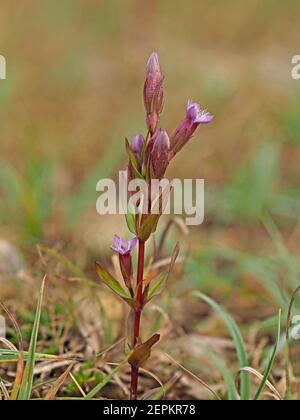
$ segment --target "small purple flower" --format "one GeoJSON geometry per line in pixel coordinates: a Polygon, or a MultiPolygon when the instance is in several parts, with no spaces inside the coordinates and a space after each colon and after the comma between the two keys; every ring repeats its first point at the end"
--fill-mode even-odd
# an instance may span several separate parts
{"type": "Polygon", "coordinates": [[[156,135],[153,142],[153,147],[151,153],[151,161],[153,173],[151,174],[153,179],[161,179],[164,175],[166,170],[169,163],[169,158],[170,142],[169,137],[166,131],[159,130],[156,135]]]}
{"type": "Polygon", "coordinates": [[[118,254],[119,258],[119,262],[122,275],[125,283],[130,293],[132,297],[133,295],[132,285],[133,277],[132,258],[131,253],[136,245],[138,240],[136,237],[132,238],[129,242],[123,241],[122,238],[115,234],[114,239],[114,243],[111,247],[112,250],[118,254]]]}
{"type": "Polygon", "coordinates": [[[192,103],[189,99],[186,106],[186,119],[190,121],[193,124],[197,124],[197,126],[200,124],[205,124],[209,123],[213,120],[214,116],[213,116],[206,110],[201,110],[200,105],[196,103],[192,103]]]}
{"type": "Polygon", "coordinates": [[[138,239],[135,237],[130,240],[127,242],[122,240],[122,238],[117,235],[115,235],[114,238],[114,243],[111,247],[112,250],[118,254],[123,256],[131,253],[135,246],[136,246],[138,239]]]}
{"type": "Polygon", "coordinates": [[[172,159],[182,148],[189,140],[192,136],[199,125],[203,124],[207,124],[211,122],[214,117],[206,110],[202,110],[199,104],[194,103],[189,100],[186,106],[186,115],[184,119],[179,126],[175,131],[171,137],[171,148],[169,158],[172,159]]]}
{"type": "Polygon", "coordinates": [[[161,112],[163,107],[163,78],[157,53],[152,53],[148,61],[146,69],[146,79],[144,87],[144,103],[146,111],[146,122],[151,134],[154,134],[157,129],[161,112]]]}

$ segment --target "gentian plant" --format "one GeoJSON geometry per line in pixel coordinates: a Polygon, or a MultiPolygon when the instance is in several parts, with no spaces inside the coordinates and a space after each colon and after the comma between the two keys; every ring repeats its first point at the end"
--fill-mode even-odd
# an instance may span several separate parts
{"type": "MultiPolygon", "coordinates": [[[[162,291],[179,253],[179,247],[177,243],[170,260],[170,265],[167,271],[158,273],[151,269],[151,264],[147,263],[147,273],[145,273],[145,246],[150,237],[156,230],[162,211],[162,203],[159,211],[154,214],[151,211],[151,199],[149,189],[147,195],[143,195],[138,203],[133,207],[128,205],[126,216],[127,226],[134,237],[128,243],[116,235],[111,249],[118,255],[120,267],[124,282],[124,286],[108,272],[104,269],[100,263],[96,262],[96,269],[99,276],[115,293],[129,305],[130,311],[128,322],[129,337],[127,337],[128,353],[128,361],[131,366],[131,377],[130,398],[136,400],[137,396],[139,370],[143,363],[150,357],[151,349],[159,340],[160,336],[157,333],[143,342],[140,333],[141,317],[146,304],[162,291]],[[138,251],[136,276],[133,272],[132,255],[137,245],[138,251]]],[[[160,128],[160,117],[163,107],[164,96],[163,83],[164,79],[157,54],[153,53],[150,57],[146,69],[146,78],[143,92],[146,114],[147,136],[135,135],[130,144],[126,139],[126,149],[129,157],[128,170],[128,180],[139,179],[146,181],[149,187],[152,179],[159,180],[163,178],[169,164],[176,154],[184,147],[194,134],[199,125],[210,123],[214,117],[208,112],[201,109],[199,104],[188,101],[186,107],[186,113],[181,123],[170,136],[160,128]]],[[[161,193],[157,192],[157,198],[161,200],[161,193]]]]}

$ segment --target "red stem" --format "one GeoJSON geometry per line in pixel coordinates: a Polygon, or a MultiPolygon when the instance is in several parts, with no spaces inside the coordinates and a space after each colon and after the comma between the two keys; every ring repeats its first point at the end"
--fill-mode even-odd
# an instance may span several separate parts
{"type": "MultiPolygon", "coordinates": [[[[141,313],[143,302],[143,286],[142,288],[143,282],[144,269],[145,249],[145,242],[140,240],[139,241],[138,259],[137,278],[137,299],[139,304],[137,310],[135,310],[134,317],[133,345],[133,348],[136,347],[139,342],[141,313]]],[[[135,367],[132,367],[131,373],[131,377],[130,400],[137,400],[138,377],[139,373],[139,369],[135,367]]]]}

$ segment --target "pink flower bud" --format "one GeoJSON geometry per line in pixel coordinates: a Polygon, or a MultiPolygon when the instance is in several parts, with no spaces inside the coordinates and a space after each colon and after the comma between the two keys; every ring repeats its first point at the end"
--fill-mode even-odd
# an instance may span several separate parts
{"type": "Polygon", "coordinates": [[[169,159],[170,141],[168,135],[165,131],[159,130],[155,136],[153,143],[153,147],[151,153],[151,162],[152,170],[151,177],[155,179],[159,179],[163,178],[169,163],[169,159]]]}
{"type": "Polygon", "coordinates": [[[146,122],[151,134],[154,134],[157,129],[159,123],[160,115],[162,111],[163,105],[163,78],[157,53],[152,53],[147,64],[146,71],[146,79],[144,87],[144,103],[146,111],[146,122]]]}
{"type": "Polygon", "coordinates": [[[141,135],[137,135],[135,136],[134,136],[131,142],[131,146],[130,144],[132,150],[136,156],[136,157],[140,157],[143,148],[144,142],[144,137],[141,135]]]}

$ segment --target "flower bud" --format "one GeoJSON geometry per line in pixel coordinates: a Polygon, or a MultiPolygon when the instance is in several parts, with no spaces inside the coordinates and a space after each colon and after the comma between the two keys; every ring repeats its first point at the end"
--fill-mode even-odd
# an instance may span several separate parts
{"type": "Polygon", "coordinates": [[[158,179],[163,178],[169,163],[169,159],[170,141],[168,135],[165,131],[159,130],[157,134],[154,139],[153,147],[151,153],[151,178],[158,179]]]}
{"type": "Polygon", "coordinates": [[[130,145],[133,152],[136,156],[136,157],[140,157],[141,155],[144,144],[144,137],[141,135],[137,135],[135,136],[134,136],[131,142],[131,145],[130,145]]]}
{"type": "Polygon", "coordinates": [[[146,80],[144,86],[144,103],[146,111],[146,122],[149,130],[152,135],[154,134],[158,127],[160,116],[163,106],[163,78],[157,53],[152,53],[147,64],[146,71],[146,80]]]}
{"type": "MultiPolygon", "coordinates": [[[[143,136],[141,135],[138,135],[134,136],[131,142],[130,147],[135,156],[136,161],[138,170],[141,171],[141,165],[142,167],[141,160],[141,156],[144,145],[145,140],[143,136]]],[[[128,167],[129,180],[135,179],[136,175],[133,167],[131,162],[129,162],[128,167]]]]}

